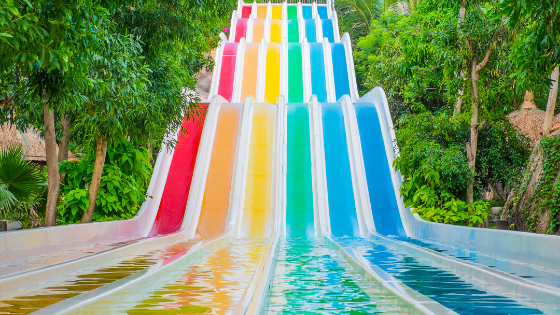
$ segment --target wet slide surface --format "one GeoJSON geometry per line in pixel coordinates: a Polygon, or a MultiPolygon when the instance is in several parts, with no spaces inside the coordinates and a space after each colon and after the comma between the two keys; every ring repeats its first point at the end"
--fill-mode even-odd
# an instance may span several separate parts
{"type": "MultiPolygon", "coordinates": [[[[411,288],[460,314],[543,314],[543,312],[528,305],[533,302],[521,303],[513,299],[513,295],[504,293],[504,295],[491,293],[482,283],[474,283],[459,277],[451,270],[437,267],[408,255],[389,249],[372,241],[361,239],[353,240],[339,240],[339,243],[360,255],[373,264],[378,266],[411,288]]],[[[521,297],[515,295],[516,299],[521,297]]]]}
{"type": "Polygon", "coordinates": [[[326,79],[325,66],[323,46],[321,43],[309,43],[310,53],[311,80],[312,94],[316,95],[319,102],[327,102],[326,79]]]}
{"type": "Polygon", "coordinates": [[[178,231],[182,224],[183,219],[197,155],[205,117],[208,104],[201,104],[202,110],[191,119],[185,118],[182,126],[189,133],[180,133],[168,174],[158,212],[153,227],[149,234],[150,236],[171,234],[178,231]]]}
{"type": "Polygon", "coordinates": [[[335,85],[336,99],[340,99],[343,95],[350,95],[349,81],[345,50],[344,45],[340,43],[331,44],[331,48],[333,69],[333,73],[335,85]]]}
{"type": "Polygon", "coordinates": [[[302,54],[302,48],[301,44],[297,43],[289,43],[288,46],[288,103],[296,103],[303,102],[303,77],[302,54]]]}
{"type": "Polygon", "coordinates": [[[254,98],[256,94],[257,78],[257,73],[259,54],[259,44],[255,43],[250,43],[246,45],[245,51],[242,82],[241,95],[240,101],[244,102],[246,97],[250,95],[254,98]]]}
{"type": "Polygon", "coordinates": [[[197,231],[200,236],[207,239],[219,236],[225,232],[227,221],[233,172],[242,104],[222,104],[218,116],[218,117],[210,164],[208,172],[200,217],[197,231]]]}
{"type": "Polygon", "coordinates": [[[189,248],[200,241],[200,239],[193,239],[188,241],[177,242],[158,250],[143,251],[135,254],[124,255],[120,261],[111,261],[105,262],[98,260],[92,262],[80,273],[65,274],[46,283],[40,279],[28,288],[17,291],[0,291],[0,314],[28,314],[39,310],[61,301],[77,296],[124,278],[158,263],[163,264],[185,254],[189,248]]]}
{"type": "Polygon", "coordinates": [[[341,103],[321,103],[324,144],[326,175],[331,233],[336,237],[348,236],[353,237],[359,237],[360,235],[355,203],[351,174],[344,119],[343,109],[341,103]]]}
{"type": "Polygon", "coordinates": [[[269,296],[267,311],[271,314],[373,314],[379,313],[414,314],[412,307],[401,302],[379,283],[364,279],[358,272],[345,262],[321,240],[288,239],[279,244],[279,251],[274,274],[273,283],[269,296]]]}
{"type": "Polygon", "coordinates": [[[321,20],[322,26],[323,37],[328,39],[329,43],[334,43],[334,35],[333,24],[332,20],[328,19],[324,19],[326,20],[321,20]]]}
{"type": "Polygon", "coordinates": [[[130,314],[231,314],[243,294],[253,275],[259,262],[264,247],[268,243],[264,240],[252,239],[225,241],[209,254],[194,256],[191,261],[177,268],[173,272],[158,276],[123,290],[104,299],[99,303],[92,303],[83,309],[70,314],[130,314]]]}
{"type": "Polygon", "coordinates": [[[311,19],[305,19],[305,35],[309,43],[316,43],[317,41],[316,28],[315,20],[311,19]]]}
{"type": "Polygon", "coordinates": [[[252,127],[250,141],[244,205],[241,232],[241,237],[262,238],[270,237],[272,230],[272,219],[271,215],[272,205],[273,169],[273,151],[276,111],[276,106],[271,104],[255,104],[253,108],[252,127]]]}
{"type": "Polygon", "coordinates": [[[281,48],[280,44],[271,43],[267,45],[266,68],[265,102],[275,104],[277,101],[280,94],[280,54],[281,48]]]}
{"type": "Polygon", "coordinates": [[[229,102],[231,102],[235,72],[236,59],[237,51],[237,43],[227,43],[224,48],[222,60],[220,73],[220,77],[218,89],[218,94],[225,98],[229,102]]]}
{"type": "Polygon", "coordinates": [[[309,106],[305,103],[296,103],[287,105],[287,160],[286,183],[286,196],[287,200],[286,209],[286,231],[287,237],[304,237],[313,238],[315,235],[311,162],[311,154],[309,116],[309,106]]]}
{"type": "Polygon", "coordinates": [[[378,115],[374,104],[368,103],[355,103],[355,108],[365,169],[368,190],[374,223],[377,233],[384,235],[402,236],[406,236],[401,220],[395,192],[392,183],[391,173],[388,160],[386,153],[378,115]]]}

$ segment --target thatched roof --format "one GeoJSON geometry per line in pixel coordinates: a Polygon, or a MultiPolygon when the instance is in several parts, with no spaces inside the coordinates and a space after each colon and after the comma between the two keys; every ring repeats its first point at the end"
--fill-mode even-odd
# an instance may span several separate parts
{"type": "MultiPolygon", "coordinates": [[[[29,129],[24,132],[18,130],[14,125],[5,124],[0,127],[0,149],[10,145],[17,144],[21,145],[28,160],[42,163],[46,162],[46,153],[44,140],[40,136],[39,132],[29,129]]],[[[73,161],[77,161],[79,160],[73,152],[69,152],[68,160],[73,161]]],[[[57,149],[57,155],[58,153],[58,147],[57,149]]]]}
{"type": "Polygon", "coordinates": [[[508,116],[509,121],[513,124],[518,131],[519,132],[524,135],[531,139],[534,144],[541,136],[543,132],[543,127],[545,112],[535,107],[536,108],[522,109],[518,110],[511,113],[508,116]]]}

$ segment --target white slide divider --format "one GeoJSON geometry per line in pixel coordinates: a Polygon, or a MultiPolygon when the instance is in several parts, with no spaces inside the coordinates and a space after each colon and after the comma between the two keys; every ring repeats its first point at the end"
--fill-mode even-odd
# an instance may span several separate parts
{"type": "Polygon", "coordinates": [[[297,5],[297,15],[298,19],[302,19],[303,17],[302,10],[302,6],[301,2],[298,2],[297,5]]]}
{"type": "Polygon", "coordinates": [[[301,45],[302,45],[302,64],[303,70],[302,68],[303,82],[303,98],[304,102],[309,102],[311,97],[312,91],[311,81],[310,58],[310,49],[306,37],[301,45]]]}
{"type": "Polygon", "coordinates": [[[246,32],[245,41],[248,42],[252,42],[253,35],[254,29],[254,23],[255,21],[253,13],[252,12],[248,19],[246,32]]]}
{"type": "Polygon", "coordinates": [[[312,7],[312,18],[316,18],[318,16],[317,9],[317,3],[315,2],[313,2],[312,7]]]}
{"type": "Polygon", "coordinates": [[[336,11],[333,11],[331,18],[333,26],[333,31],[334,39],[335,43],[339,43],[341,40],[340,34],[339,31],[338,20],[336,11]]]}
{"type": "Polygon", "coordinates": [[[272,6],[271,2],[268,2],[267,7],[267,19],[271,19],[272,17],[272,6]]]}
{"type": "Polygon", "coordinates": [[[358,141],[356,137],[359,132],[357,126],[354,108],[351,100],[348,95],[344,95],[339,101],[342,106],[344,117],[345,131],[347,142],[347,147],[349,158],[352,182],[353,189],[358,222],[360,233],[362,238],[369,238],[369,225],[365,218],[364,213],[368,208],[369,202],[367,184],[364,177],[360,175],[365,172],[359,167],[363,166],[356,160],[358,159],[357,155],[361,156],[362,153],[357,142],[358,141]]]}
{"type": "Polygon", "coordinates": [[[233,11],[231,20],[229,42],[234,42],[235,40],[235,35],[237,27],[236,28],[238,18],[237,11],[233,11]]]}
{"type": "Polygon", "coordinates": [[[264,27],[264,38],[266,43],[269,43],[271,38],[271,18],[267,16],[265,20],[264,27]]]}
{"type": "Polygon", "coordinates": [[[245,54],[247,43],[246,45],[246,41],[243,37],[237,47],[236,62],[234,76],[233,88],[232,97],[232,103],[237,103],[241,102],[240,97],[243,81],[243,73],[245,54]]]}
{"type": "Polygon", "coordinates": [[[336,102],[336,94],[334,77],[333,68],[331,46],[327,39],[325,37],[322,43],[323,45],[324,62],[325,70],[325,79],[327,87],[327,98],[328,102],[336,102]]]}
{"type": "Polygon", "coordinates": [[[225,46],[226,42],[225,41],[221,41],[218,46],[216,50],[216,57],[212,75],[212,80],[208,98],[210,101],[217,93],[219,84],[220,76],[220,71],[223,57],[223,53],[225,46]]]}
{"type": "Polygon", "coordinates": [[[280,92],[280,96],[288,96],[288,46],[287,39],[286,37],[282,38],[280,57],[280,92]]]}
{"type": "Polygon", "coordinates": [[[310,106],[312,110],[310,114],[311,118],[311,131],[312,157],[313,177],[314,193],[314,202],[317,206],[315,209],[315,222],[319,222],[320,228],[315,228],[316,237],[327,236],[331,234],[328,201],[327,184],[325,160],[323,131],[321,107],[315,95],[313,95],[310,106]]]}
{"type": "Polygon", "coordinates": [[[257,73],[257,79],[256,94],[255,98],[256,102],[264,102],[266,78],[266,66],[267,50],[267,46],[264,39],[262,39],[259,48],[259,53],[257,73]]]}
{"type": "Polygon", "coordinates": [[[350,37],[348,33],[345,33],[343,36],[342,43],[344,44],[347,68],[348,70],[348,79],[349,83],[352,102],[356,102],[358,100],[359,96],[355,72],[352,50],[350,37]]]}
{"type": "Polygon", "coordinates": [[[194,237],[197,228],[201,210],[209,167],[212,155],[212,151],[217,124],[217,119],[221,104],[228,102],[222,96],[217,95],[212,98],[206,115],[204,128],[202,133],[196,161],[189,193],[189,197],[186,206],[185,217],[182,224],[181,229],[186,229],[186,234],[188,238],[194,237]]]}
{"type": "Polygon", "coordinates": [[[241,237],[241,231],[242,225],[246,183],[248,166],[248,159],[250,147],[250,137],[252,129],[253,108],[254,104],[248,95],[243,106],[242,117],[242,126],[240,132],[240,139],[238,154],[239,154],[239,158],[236,163],[235,169],[239,172],[240,176],[234,188],[237,198],[234,198],[237,216],[235,220],[233,232],[233,237],[237,238],[241,237]]]}
{"type": "Polygon", "coordinates": [[[305,26],[305,21],[303,18],[299,17],[298,17],[297,22],[298,20],[298,22],[299,42],[301,43],[306,39],[305,26]]]}
{"type": "Polygon", "coordinates": [[[318,43],[322,43],[324,41],[322,27],[322,23],[321,19],[317,16],[313,19],[315,20],[316,30],[316,39],[318,43]]]}

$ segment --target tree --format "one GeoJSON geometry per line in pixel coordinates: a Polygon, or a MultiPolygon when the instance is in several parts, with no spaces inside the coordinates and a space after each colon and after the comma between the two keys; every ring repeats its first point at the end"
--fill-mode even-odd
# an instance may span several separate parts
{"type": "Polygon", "coordinates": [[[40,225],[41,221],[36,212],[36,208],[40,201],[43,193],[46,187],[46,180],[38,167],[27,161],[23,149],[19,146],[11,146],[0,150],[0,218],[5,218],[24,221],[24,225],[35,227],[40,225]]]}
{"type": "Polygon", "coordinates": [[[86,92],[88,98],[84,105],[84,109],[78,119],[86,131],[88,141],[95,146],[95,161],[92,178],[88,194],[89,205],[81,220],[82,223],[91,222],[100,185],[108,144],[115,144],[124,140],[128,137],[134,139],[143,134],[142,126],[146,126],[145,121],[138,121],[138,117],[146,117],[150,115],[142,112],[147,109],[145,105],[149,70],[142,60],[140,43],[134,35],[123,35],[113,32],[113,25],[108,25],[99,30],[93,47],[94,51],[89,76],[95,84],[86,92]]]}

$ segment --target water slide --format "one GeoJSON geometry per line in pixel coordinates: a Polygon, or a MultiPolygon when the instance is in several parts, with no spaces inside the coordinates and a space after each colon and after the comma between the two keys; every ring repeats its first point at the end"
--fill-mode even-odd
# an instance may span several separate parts
{"type": "Polygon", "coordinates": [[[337,16],[331,1],[292,4],[240,3],[232,15],[232,31],[218,47],[209,99],[198,119],[183,122],[189,134],[170,133],[167,137],[178,137],[179,143],[173,150],[163,146],[157,160],[146,200],[136,217],[132,220],[57,227],[0,234],[0,251],[8,253],[0,258],[0,314],[162,314],[219,313],[252,314],[287,312],[363,313],[386,312],[436,314],[476,314],[491,313],[556,314],[560,308],[560,268],[557,262],[560,249],[559,237],[443,225],[424,221],[417,215],[410,215],[398,192],[403,178],[391,166],[398,153],[389,108],[382,88],[376,88],[362,97],[358,95],[349,35],[339,36],[337,16]]]}

